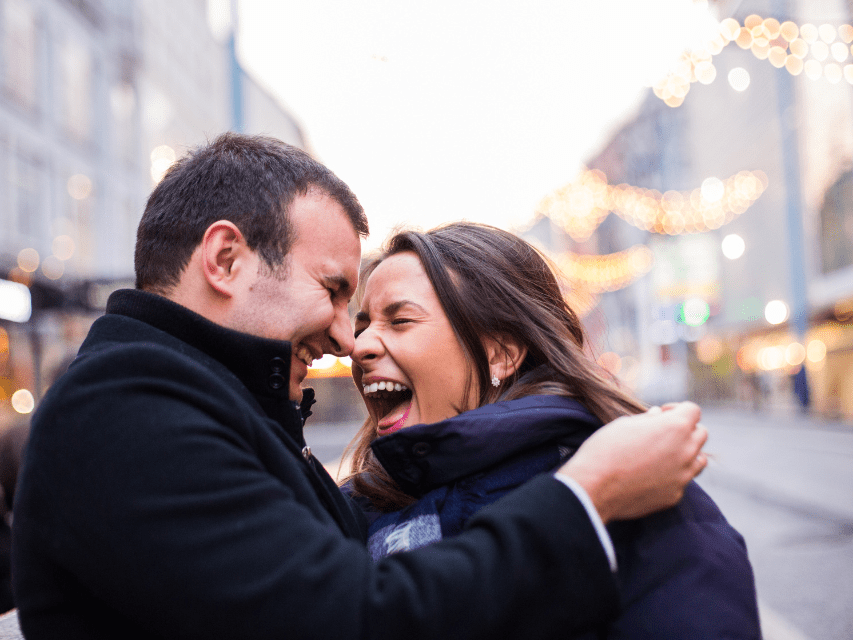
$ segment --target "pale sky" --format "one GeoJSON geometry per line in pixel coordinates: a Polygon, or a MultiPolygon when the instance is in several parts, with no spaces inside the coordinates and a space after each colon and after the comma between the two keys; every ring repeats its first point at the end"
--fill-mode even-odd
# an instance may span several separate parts
{"type": "Polygon", "coordinates": [[[662,77],[708,17],[706,5],[688,0],[477,0],[434,0],[428,3],[403,0],[240,0],[240,60],[300,121],[316,155],[352,187],[367,210],[372,232],[367,248],[378,245],[396,224],[430,227],[443,221],[465,218],[511,228],[528,222],[542,196],[572,180],[582,166],[636,107],[644,84],[662,77]]]}

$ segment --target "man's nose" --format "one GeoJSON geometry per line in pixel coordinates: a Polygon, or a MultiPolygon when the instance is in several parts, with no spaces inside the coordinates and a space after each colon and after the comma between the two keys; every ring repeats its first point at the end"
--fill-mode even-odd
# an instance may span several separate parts
{"type": "Polygon", "coordinates": [[[336,356],[341,357],[348,356],[353,350],[354,342],[352,326],[346,306],[336,311],[335,317],[329,329],[328,335],[331,353],[336,356]]]}

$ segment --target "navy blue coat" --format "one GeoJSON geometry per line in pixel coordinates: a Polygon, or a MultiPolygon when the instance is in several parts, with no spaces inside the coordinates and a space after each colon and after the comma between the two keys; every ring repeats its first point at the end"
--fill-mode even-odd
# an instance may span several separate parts
{"type": "Polygon", "coordinates": [[[365,522],[305,447],[302,414],[287,398],[291,344],[229,331],[162,297],[138,291],[120,291],[110,298],[106,315],[95,322],[74,364],[52,388],[36,413],[15,503],[13,573],[21,626],[28,639],[161,638],[254,639],[540,638],[605,619],[618,604],[616,585],[590,521],[575,494],[551,477],[532,483],[469,520],[468,532],[451,541],[374,563],[364,549],[365,522]],[[565,600],[575,604],[570,611],[556,606],[565,600]]]}
{"type": "MultiPolygon", "coordinates": [[[[601,423],[577,401],[559,396],[530,396],[521,399],[490,404],[436,424],[414,426],[376,440],[372,447],[378,459],[401,487],[419,500],[404,510],[388,514],[372,513],[368,545],[375,560],[398,551],[415,548],[458,533],[476,512],[540,473],[552,470],[573,453],[601,423]]],[[[637,520],[612,523],[608,528],[617,554],[621,612],[594,633],[578,636],[662,640],[760,639],[754,578],[743,538],[729,524],[709,496],[697,485],[691,482],[677,507],[637,520]]]]}

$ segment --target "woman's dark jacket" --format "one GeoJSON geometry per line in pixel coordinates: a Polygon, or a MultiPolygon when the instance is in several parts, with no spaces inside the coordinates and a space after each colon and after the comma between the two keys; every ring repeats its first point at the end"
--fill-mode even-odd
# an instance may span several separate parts
{"type": "Polygon", "coordinates": [[[544,478],[484,511],[453,541],[374,563],[364,548],[365,524],[304,445],[301,411],[287,398],[291,344],[245,335],[223,328],[162,297],[138,291],[120,291],[110,298],[106,315],[96,321],[70,370],[52,387],[35,415],[15,503],[13,573],[21,624],[28,639],[63,638],[347,639],[352,638],[537,638],[606,618],[618,603],[616,584],[592,525],[574,493],[553,478],[544,478]]]}
{"type": "MultiPolygon", "coordinates": [[[[383,515],[372,513],[368,545],[374,558],[421,546],[461,532],[469,518],[482,508],[540,473],[552,470],[573,453],[601,423],[577,401],[558,396],[529,396],[521,399],[490,404],[436,424],[415,426],[375,440],[373,452],[397,483],[418,501],[401,511],[383,515]]],[[[753,574],[742,536],[730,526],[709,496],[696,483],[690,483],[682,501],[674,508],[637,520],[613,523],[608,527],[617,555],[621,608],[618,618],[587,637],[674,640],[760,639],[753,574]]]]}

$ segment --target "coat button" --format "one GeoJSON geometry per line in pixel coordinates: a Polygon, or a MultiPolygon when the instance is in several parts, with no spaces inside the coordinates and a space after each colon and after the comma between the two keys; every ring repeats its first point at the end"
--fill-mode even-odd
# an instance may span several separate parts
{"type": "Polygon", "coordinates": [[[280,374],[284,372],[286,368],[286,364],[284,360],[280,357],[275,357],[270,360],[269,366],[272,373],[278,373],[280,374]]]}
{"type": "Polygon", "coordinates": [[[286,383],[284,376],[280,373],[274,373],[268,377],[268,382],[269,386],[274,390],[278,390],[284,387],[286,383]]]}
{"type": "Polygon", "coordinates": [[[311,457],[311,451],[310,446],[306,445],[302,450],[302,454],[305,459],[310,461],[311,457]]]}
{"type": "Polygon", "coordinates": [[[416,442],[412,447],[412,452],[415,456],[419,457],[423,457],[429,454],[431,450],[431,445],[425,442],[416,442]]]}

